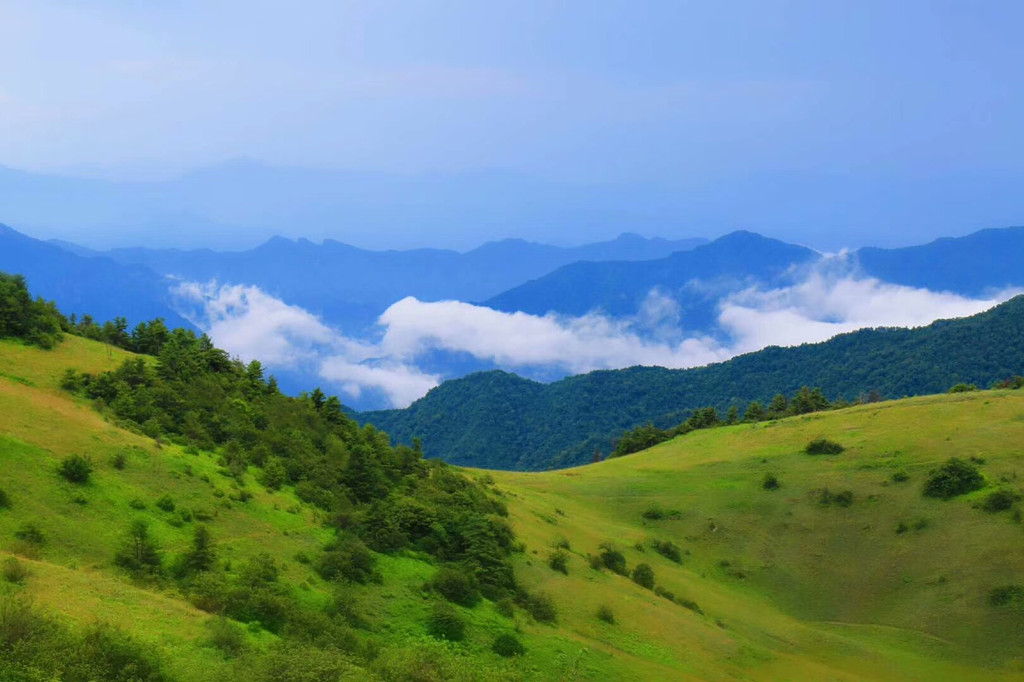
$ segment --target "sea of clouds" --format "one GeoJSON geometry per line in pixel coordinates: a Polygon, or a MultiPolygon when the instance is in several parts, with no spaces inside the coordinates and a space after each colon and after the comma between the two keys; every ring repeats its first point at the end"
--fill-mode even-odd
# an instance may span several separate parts
{"type": "Polygon", "coordinates": [[[459,301],[425,302],[410,296],[394,303],[380,315],[373,338],[353,338],[304,309],[275,298],[255,286],[208,283],[179,283],[175,292],[192,321],[209,334],[216,344],[243,360],[260,359],[270,370],[305,368],[348,397],[356,400],[367,391],[384,395],[392,407],[405,407],[442,381],[442,376],[423,369],[423,358],[438,351],[460,352],[509,370],[544,369],[571,374],[641,365],[686,368],[708,364],[773,345],[787,346],[826,340],[841,333],[867,327],[926,325],[937,319],[961,317],[984,311],[1016,294],[1017,290],[1000,291],[979,299],[891,284],[857,275],[841,255],[828,258],[806,272],[795,285],[772,289],[746,288],[725,294],[717,304],[717,329],[688,331],[679,325],[679,303],[662,290],[651,290],[637,315],[622,320],[596,312],[578,317],[503,312],[459,301]]]}

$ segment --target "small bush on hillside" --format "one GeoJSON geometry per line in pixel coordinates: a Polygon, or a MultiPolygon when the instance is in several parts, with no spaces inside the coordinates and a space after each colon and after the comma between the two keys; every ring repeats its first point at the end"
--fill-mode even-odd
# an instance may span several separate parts
{"type": "Polygon", "coordinates": [[[1002,489],[989,494],[980,507],[985,511],[991,513],[995,513],[1011,509],[1015,502],[1020,499],[1020,495],[1006,489],[1002,489]]]}
{"type": "Polygon", "coordinates": [[[604,568],[604,564],[600,555],[596,555],[588,554],[587,557],[588,564],[591,569],[599,571],[604,568]]]}
{"type": "Polygon", "coordinates": [[[428,618],[428,632],[435,638],[456,642],[462,641],[465,637],[466,631],[466,621],[456,609],[446,603],[441,602],[434,605],[428,618]]]}
{"type": "Polygon", "coordinates": [[[94,469],[92,462],[88,457],[75,454],[64,459],[58,466],[58,473],[69,482],[80,484],[87,483],[94,469]]]}
{"type": "Polygon", "coordinates": [[[316,560],[315,567],[319,575],[326,580],[342,579],[352,582],[363,584],[373,580],[376,561],[374,556],[360,539],[346,535],[333,541],[325,547],[324,553],[316,560]]]}
{"type": "Polygon", "coordinates": [[[30,573],[28,568],[20,561],[14,557],[10,557],[3,563],[2,573],[4,580],[10,583],[17,584],[21,584],[26,580],[30,573]]]}
{"type": "Polygon", "coordinates": [[[547,595],[543,593],[529,593],[521,589],[516,593],[516,602],[530,614],[533,618],[539,622],[543,622],[550,623],[555,621],[557,616],[556,610],[552,599],[547,595]]]}
{"type": "Polygon", "coordinates": [[[990,591],[988,600],[991,605],[997,607],[1023,603],[1024,601],[1024,586],[1017,584],[1011,584],[994,588],[990,591]]]}
{"type": "Polygon", "coordinates": [[[509,597],[505,597],[495,602],[495,608],[499,614],[507,618],[512,618],[514,615],[514,602],[512,598],[509,597]]]}
{"type": "Polygon", "coordinates": [[[658,596],[669,601],[675,602],[675,594],[659,585],[654,588],[654,593],[658,596]]]}
{"type": "Polygon", "coordinates": [[[235,657],[243,653],[246,648],[246,640],[245,635],[241,628],[229,620],[223,617],[212,618],[208,623],[209,632],[208,643],[230,657],[235,657]]]}
{"type": "Polygon", "coordinates": [[[146,508],[145,502],[138,498],[134,498],[129,502],[129,506],[133,509],[138,510],[142,510],[146,508]]]}
{"type": "Polygon", "coordinates": [[[653,503],[646,508],[642,513],[642,517],[649,520],[659,520],[665,517],[664,509],[658,503],[653,503]]]}
{"type": "Polygon", "coordinates": [[[112,467],[118,470],[122,470],[126,467],[127,461],[127,456],[123,452],[119,452],[111,457],[110,462],[112,467]]]}
{"type": "Polygon", "coordinates": [[[9,509],[11,506],[11,501],[7,493],[0,487],[0,509],[9,509]]]}
{"type": "Polygon", "coordinates": [[[908,473],[904,469],[900,469],[892,473],[891,478],[892,481],[898,483],[907,481],[910,477],[908,473]]]}
{"type": "Polygon", "coordinates": [[[569,555],[565,552],[561,550],[557,550],[549,555],[548,564],[551,569],[562,573],[568,576],[568,569],[567,567],[569,555]]]}
{"type": "Polygon", "coordinates": [[[606,605],[601,605],[596,612],[597,618],[602,621],[609,624],[615,624],[616,620],[612,609],[606,605]]]}
{"type": "Polygon", "coordinates": [[[780,487],[780,483],[776,475],[772,473],[766,473],[763,478],[762,483],[762,488],[766,490],[775,490],[780,487]]]}
{"type": "Polygon", "coordinates": [[[809,442],[805,447],[805,453],[811,455],[836,455],[841,453],[846,449],[841,444],[823,437],[819,437],[809,442]]]}
{"type": "Polygon", "coordinates": [[[948,391],[949,394],[963,393],[968,392],[973,392],[978,390],[977,386],[973,384],[962,383],[958,383],[951,387],[948,391]]]}
{"type": "Polygon", "coordinates": [[[32,545],[39,546],[45,544],[45,537],[40,528],[33,523],[26,523],[13,534],[16,538],[32,545]]]}
{"type": "Polygon", "coordinates": [[[155,505],[160,509],[166,512],[173,512],[175,508],[175,504],[172,498],[167,494],[165,494],[156,501],[155,505]]]}
{"type": "Polygon", "coordinates": [[[703,616],[703,611],[695,601],[689,599],[677,598],[676,601],[679,605],[703,616]]]}
{"type": "Polygon", "coordinates": [[[662,541],[656,540],[652,542],[652,546],[655,551],[666,558],[676,563],[682,564],[682,554],[680,549],[676,544],[671,541],[662,541]]]}
{"type": "Polygon", "coordinates": [[[958,458],[952,458],[944,464],[930,473],[926,482],[923,493],[925,496],[943,499],[948,499],[980,489],[984,486],[984,478],[976,466],[958,458]]]}
{"type": "Polygon", "coordinates": [[[115,556],[114,563],[136,578],[157,576],[162,573],[162,561],[158,546],[150,537],[148,527],[144,521],[137,520],[132,523],[128,535],[115,556]]]}
{"type": "Polygon", "coordinates": [[[274,458],[268,459],[258,477],[261,484],[269,490],[279,490],[287,481],[287,470],[280,458],[274,458]]]}
{"type": "Polygon", "coordinates": [[[447,600],[468,607],[474,607],[480,600],[481,596],[475,579],[463,569],[451,566],[445,566],[440,568],[428,585],[447,600]]]}
{"type": "Polygon", "coordinates": [[[563,536],[562,536],[553,543],[553,547],[556,549],[570,550],[571,548],[569,540],[563,536]]]}
{"type": "Polygon", "coordinates": [[[647,563],[641,563],[635,567],[631,576],[633,581],[642,587],[649,589],[653,589],[655,581],[653,569],[647,563]]]}
{"type": "Polygon", "coordinates": [[[612,546],[610,543],[603,543],[600,547],[601,551],[600,558],[603,566],[620,575],[627,575],[628,573],[626,560],[623,554],[612,546]]]}
{"type": "Polygon", "coordinates": [[[495,638],[492,648],[494,652],[503,657],[507,658],[524,655],[526,650],[520,640],[513,635],[507,633],[503,633],[495,638]]]}
{"type": "Polygon", "coordinates": [[[841,507],[850,507],[854,499],[853,491],[848,490],[837,493],[833,493],[827,488],[818,491],[817,494],[818,503],[822,506],[828,506],[835,505],[841,507]]]}

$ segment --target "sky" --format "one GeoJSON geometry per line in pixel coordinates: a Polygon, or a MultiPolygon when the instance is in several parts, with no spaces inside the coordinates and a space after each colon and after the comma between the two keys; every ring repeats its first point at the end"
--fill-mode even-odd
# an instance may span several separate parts
{"type": "MultiPolygon", "coordinates": [[[[244,157],[273,166],[404,176],[506,172],[557,188],[614,187],[621,195],[666,208],[621,225],[605,221],[590,235],[583,220],[564,219],[553,207],[546,232],[552,242],[579,243],[626,230],[672,237],[717,234],[742,227],[824,248],[913,242],[1024,222],[1024,200],[1017,189],[1024,178],[1024,43],[1018,39],[1024,7],[1020,2],[864,1],[648,1],[332,1],[271,2],[263,0],[0,0],[0,165],[37,172],[149,181],[244,157]]],[[[470,223],[439,235],[398,225],[370,230],[350,241],[463,247],[497,236],[535,236],[530,225],[502,224],[491,234],[470,223]]]]}

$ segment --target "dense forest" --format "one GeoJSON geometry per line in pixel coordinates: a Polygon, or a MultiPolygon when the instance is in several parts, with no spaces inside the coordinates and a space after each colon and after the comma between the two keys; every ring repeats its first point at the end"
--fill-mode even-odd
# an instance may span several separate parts
{"type": "Polygon", "coordinates": [[[939,321],[918,329],[885,328],[867,329],[837,336],[826,342],[787,348],[771,347],[717,364],[686,370],[645,367],[593,372],[545,385],[499,371],[476,374],[442,384],[406,409],[358,414],[359,421],[376,425],[404,443],[421,437],[426,455],[459,464],[491,468],[534,470],[577,465],[591,461],[596,451],[607,455],[621,433],[649,422],[665,430],[688,418],[694,409],[707,405],[724,413],[755,400],[767,404],[776,393],[792,394],[804,386],[818,386],[830,400],[852,400],[869,396],[890,398],[943,392],[960,381],[983,387],[1024,372],[1024,296],[1019,296],[993,309],[969,318],[939,321]]]}

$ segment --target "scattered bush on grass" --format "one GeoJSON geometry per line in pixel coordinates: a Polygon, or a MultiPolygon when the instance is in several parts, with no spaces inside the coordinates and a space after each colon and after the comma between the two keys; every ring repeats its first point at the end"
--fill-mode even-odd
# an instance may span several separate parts
{"type": "Polygon", "coordinates": [[[562,573],[568,576],[568,569],[567,567],[569,556],[565,551],[557,550],[549,555],[548,560],[548,564],[551,569],[562,573]]]}
{"type": "Polygon", "coordinates": [[[507,658],[524,655],[526,651],[525,647],[513,634],[504,633],[497,636],[492,645],[492,650],[500,656],[507,658]]]}
{"type": "Polygon", "coordinates": [[[846,449],[841,444],[823,437],[819,437],[809,442],[805,447],[805,453],[811,455],[836,455],[841,453],[846,449]]]}
{"type": "Polygon", "coordinates": [[[93,464],[89,458],[78,454],[67,456],[59,465],[57,470],[59,474],[68,481],[77,484],[84,484],[88,482],[91,475],[94,470],[93,464]]]}
{"type": "Polygon", "coordinates": [[[456,609],[447,603],[439,602],[433,606],[427,622],[428,631],[434,638],[457,642],[461,641],[465,638],[466,630],[466,621],[456,609]]]}
{"type": "Polygon", "coordinates": [[[616,620],[612,609],[606,605],[601,605],[597,611],[597,618],[602,621],[609,624],[615,624],[616,620]]]}
{"type": "Polygon", "coordinates": [[[946,463],[930,472],[925,484],[923,494],[928,497],[943,499],[948,499],[980,489],[984,486],[984,478],[976,466],[959,458],[951,458],[946,463]]]}

